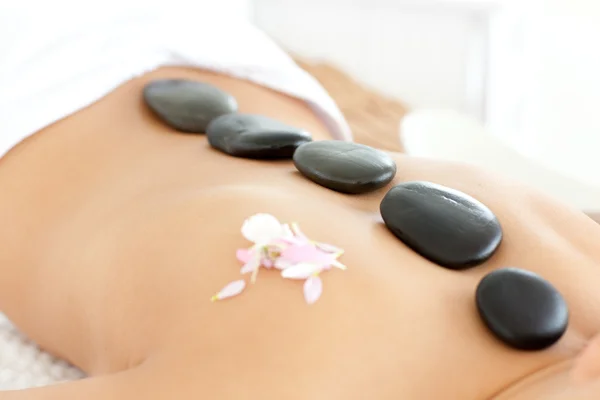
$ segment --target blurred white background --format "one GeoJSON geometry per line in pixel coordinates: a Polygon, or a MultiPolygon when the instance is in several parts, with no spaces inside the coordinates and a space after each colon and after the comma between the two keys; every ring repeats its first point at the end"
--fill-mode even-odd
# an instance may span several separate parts
{"type": "Polygon", "coordinates": [[[130,0],[123,3],[93,3],[64,0],[43,3],[39,0],[21,0],[36,3],[36,11],[44,4],[57,9],[59,3],[72,10],[75,5],[88,13],[111,12],[111,7],[157,7],[189,9],[192,4],[198,8],[198,23],[201,24],[208,11],[221,13],[228,18],[246,18],[252,21],[286,49],[306,59],[329,62],[352,75],[360,83],[405,103],[413,110],[450,109],[484,124],[492,134],[509,144],[510,148],[545,166],[577,179],[600,187],[600,159],[597,155],[600,144],[600,120],[597,109],[600,104],[600,53],[597,49],[600,41],[600,1],[593,0],[175,0],[152,2],[145,0],[130,0]]]}
{"type": "Polygon", "coordinates": [[[544,0],[532,1],[468,0],[230,0],[241,6],[252,20],[288,50],[313,60],[326,60],[346,71],[361,82],[378,91],[406,102],[412,109],[451,109],[473,117],[487,125],[492,132],[508,142],[517,150],[544,164],[585,181],[600,184],[598,150],[600,146],[600,121],[597,110],[600,103],[600,54],[597,47],[600,37],[600,3],[596,0],[544,0]]]}

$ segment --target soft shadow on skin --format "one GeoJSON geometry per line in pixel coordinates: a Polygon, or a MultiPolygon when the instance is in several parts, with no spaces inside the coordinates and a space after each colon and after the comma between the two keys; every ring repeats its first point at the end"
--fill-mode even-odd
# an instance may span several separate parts
{"type": "MultiPolygon", "coordinates": [[[[288,174],[291,178],[292,179],[298,181],[298,182],[303,181],[303,182],[307,181],[307,178],[306,178],[298,171],[294,169],[291,169],[288,173],[288,174]]],[[[329,189],[323,188],[324,189],[328,190],[329,189]]]]}
{"type": "Polygon", "coordinates": [[[529,373],[522,377],[508,384],[487,400],[531,400],[556,398],[563,400],[575,398],[571,395],[577,393],[576,399],[594,399],[599,398],[596,391],[593,397],[578,397],[586,395],[586,390],[596,390],[591,387],[600,374],[600,366],[597,347],[595,347],[599,342],[598,336],[594,335],[590,337],[579,335],[574,336],[574,332],[570,332],[571,338],[567,347],[563,343],[559,349],[565,356],[562,360],[556,361],[529,373]]]}
{"type": "MultiPolygon", "coordinates": [[[[600,223],[600,212],[584,212],[586,215],[597,223],[600,223]]],[[[600,203],[598,206],[600,207],[600,203]]]]}
{"type": "Polygon", "coordinates": [[[316,184],[307,178],[298,171],[294,169],[288,172],[290,178],[299,182],[301,181],[320,190],[324,191],[350,205],[357,210],[370,214],[376,214],[376,221],[383,223],[379,210],[380,204],[383,198],[391,188],[398,184],[398,182],[392,182],[381,188],[368,193],[358,194],[349,194],[337,192],[322,186],[316,184]]]}
{"type": "Polygon", "coordinates": [[[529,374],[528,375],[508,384],[497,393],[490,397],[488,400],[506,400],[521,399],[526,400],[521,395],[527,391],[531,386],[535,386],[539,382],[561,372],[571,368],[574,362],[571,358],[542,368],[529,374]]]}

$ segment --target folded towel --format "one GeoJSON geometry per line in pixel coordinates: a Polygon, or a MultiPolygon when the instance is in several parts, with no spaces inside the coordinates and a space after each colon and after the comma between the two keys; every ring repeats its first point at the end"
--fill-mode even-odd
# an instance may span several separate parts
{"type": "Polygon", "coordinates": [[[59,382],[78,379],[84,376],[82,372],[63,361],[51,356],[40,349],[17,330],[4,316],[0,313],[0,390],[13,390],[46,385],[59,382]]]}
{"type": "Polygon", "coordinates": [[[163,2],[159,7],[150,1],[139,4],[139,0],[124,0],[94,4],[61,0],[49,2],[26,0],[20,2],[0,2],[0,156],[29,135],[92,104],[128,80],[162,66],[188,66],[214,71],[250,81],[305,101],[324,122],[337,139],[351,139],[350,130],[339,109],[317,80],[303,70],[265,34],[241,17],[215,11],[208,7],[201,12],[192,6],[193,2],[163,2]]]}

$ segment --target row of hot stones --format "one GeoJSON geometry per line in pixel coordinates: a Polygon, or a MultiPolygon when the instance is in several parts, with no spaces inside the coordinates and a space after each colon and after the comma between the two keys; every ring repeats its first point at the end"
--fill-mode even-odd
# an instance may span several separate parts
{"type": "MultiPolygon", "coordinates": [[[[209,84],[184,80],[158,80],[148,83],[144,90],[144,99],[148,107],[166,124],[180,132],[206,134],[212,147],[231,156],[256,159],[291,159],[300,173],[317,184],[332,190],[348,194],[361,194],[381,189],[390,183],[396,175],[396,165],[393,159],[383,151],[355,143],[334,140],[313,142],[310,133],[263,116],[240,114],[235,97],[209,84]]],[[[380,206],[381,217],[389,230],[405,244],[425,258],[444,268],[462,270],[480,265],[492,257],[502,241],[502,229],[498,220],[489,208],[467,194],[429,182],[405,182],[392,187],[384,197],[380,206]]],[[[565,300],[553,285],[538,275],[520,268],[502,268],[487,274],[477,286],[475,298],[480,317],[492,333],[506,344],[522,350],[541,350],[554,344],[564,335],[568,324],[569,314],[565,300]]]]}

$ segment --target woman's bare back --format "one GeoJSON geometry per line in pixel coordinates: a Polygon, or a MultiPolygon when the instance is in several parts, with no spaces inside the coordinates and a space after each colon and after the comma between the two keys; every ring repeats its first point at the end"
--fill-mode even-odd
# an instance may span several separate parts
{"type": "Polygon", "coordinates": [[[378,216],[379,204],[388,188],[368,195],[350,196],[334,193],[302,178],[288,162],[262,162],[231,158],[210,149],[204,137],[177,134],[157,122],[141,105],[141,88],[146,81],[159,77],[184,77],[213,82],[236,95],[243,111],[267,114],[312,131],[316,139],[328,138],[320,124],[302,104],[246,83],[195,71],[166,68],[129,83],[90,108],[43,131],[14,150],[0,165],[0,184],[8,194],[0,202],[0,213],[8,228],[1,236],[10,249],[3,256],[0,307],[21,329],[48,350],[73,362],[95,378],[69,384],[27,391],[0,393],[0,400],[99,398],[129,399],[212,398],[361,399],[429,398],[488,399],[533,373],[572,359],[600,329],[600,296],[595,292],[600,280],[599,230],[590,219],[518,185],[469,167],[393,155],[399,167],[395,183],[413,180],[432,181],[466,192],[489,206],[499,218],[504,230],[504,241],[490,262],[463,272],[445,270],[414,253],[387,231],[378,216]],[[281,280],[274,271],[263,272],[253,289],[230,301],[213,304],[209,297],[240,273],[234,250],[248,245],[239,232],[243,220],[256,212],[268,212],[285,221],[297,221],[311,237],[343,247],[347,271],[333,271],[324,277],[325,291],[317,305],[305,305],[298,282],[281,280]],[[571,313],[569,330],[557,345],[541,353],[523,353],[507,348],[489,333],[476,314],[474,292],[483,275],[506,265],[535,271],[553,283],[567,299],[571,313]]]}

